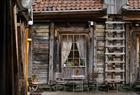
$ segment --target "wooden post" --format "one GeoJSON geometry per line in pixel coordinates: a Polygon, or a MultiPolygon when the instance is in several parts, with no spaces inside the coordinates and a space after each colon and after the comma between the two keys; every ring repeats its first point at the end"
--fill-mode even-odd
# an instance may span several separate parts
{"type": "Polygon", "coordinates": [[[92,79],[93,77],[93,71],[94,67],[93,69],[94,65],[94,33],[93,26],[90,26],[89,30],[90,28],[90,35],[89,33],[90,37],[90,42],[89,40],[90,44],[89,46],[91,47],[88,47],[89,49],[88,53],[89,51],[89,71],[88,69],[89,74],[91,74],[89,78],[91,79],[89,80],[94,80],[92,79]]]}
{"type": "Polygon", "coordinates": [[[57,53],[56,58],[57,58],[56,67],[56,72],[60,72],[60,68],[61,70],[60,65],[61,65],[60,62],[60,58],[61,58],[59,53],[60,49],[60,42],[58,38],[57,39],[56,43],[57,41],[56,45],[57,43],[57,51],[56,49],[57,53]]]}
{"type": "Polygon", "coordinates": [[[26,65],[25,69],[26,67],[26,80],[25,78],[26,82],[26,95],[28,91],[28,48],[29,48],[28,35],[29,29],[27,28],[25,32],[26,32],[26,39],[25,37],[26,43],[26,50],[25,48],[26,52],[26,54],[25,58],[26,56],[25,60],[26,64],[24,65],[26,65]]]}
{"type": "Polygon", "coordinates": [[[55,33],[54,28],[54,24],[55,23],[51,22],[50,27],[50,32],[49,30],[50,34],[49,45],[50,50],[49,53],[49,82],[51,85],[51,83],[54,79],[54,35],[55,33]]]}
{"type": "Polygon", "coordinates": [[[130,33],[130,69],[128,70],[132,71],[128,73],[130,73],[130,85],[132,82],[132,73],[133,67],[132,62],[133,64],[133,59],[131,58],[132,56],[132,41],[133,43],[132,38],[132,34],[133,32],[131,28],[130,33]]]}
{"type": "Polygon", "coordinates": [[[130,35],[129,24],[126,24],[126,67],[125,65],[126,69],[126,75],[125,76],[126,84],[129,84],[130,82],[130,76],[129,72],[130,73],[129,67],[130,63],[129,65],[130,61],[129,63],[130,55],[129,56],[130,45],[130,37],[129,33],[130,35]]]}
{"type": "Polygon", "coordinates": [[[132,35],[130,35],[131,39],[131,52],[130,59],[131,57],[130,62],[131,62],[130,65],[130,83],[133,84],[134,82],[135,74],[134,70],[135,72],[135,66],[136,58],[135,53],[136,55],[136,49],[135,51],[136,48],[135,47],[136,43],[135,40],[136,42],[135,37],[136,37],[135,34],[134,29],[133,27],[130,34],[132,35]]]}
{"type": "Polygon", "coordinates": [[[16,50],[14,51],[16,52],[15,55],[16,56],[15,59],[15,63],[14,61],[15,65],[14,63],[15,67],[14,69],[17,71],[15,74],[15,80],[14,78],[15,82],[15,88],[14,86],[15,90],[15,95],[18,95],[19,93],[19,74],[17,73],[19,73],[18,68],[19,70],[19,64],[18,59],[19,61],[18,57],[19,59],[19,53],[18,48],[19,50],[18,41],[18,33],[17,26],[18,28],[17,21],[17,13],[16,15],[17,11],[17,7],[15,4],[13,8],[14,22],[14,27],[15,25],[14,30],[14,37],[15,45],[14,43],[15,47],[16,50]]]}

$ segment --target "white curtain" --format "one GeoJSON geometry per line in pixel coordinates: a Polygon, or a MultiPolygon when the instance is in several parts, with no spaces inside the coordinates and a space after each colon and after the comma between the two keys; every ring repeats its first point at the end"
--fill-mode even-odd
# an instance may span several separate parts
{"type": "Polygon", "coordinates": [[[64,64],[68,58],[69,55],[71,50],[72,44],[72,38],[66,39],[67,38],[63,38],[62,43],[62,49],[61,47],[62,51],[61,49],[61,55],[62,65],[64,65],[64,64]]]}
{"type": "Polygon", "coordinates": [[[76,40],[77,46],[79,52],[80,58],[81,59],[85,58],[86,52],[85,54],[86,50],[85,45],[86,47],[85,42],[85,41],[84,37],[81,37],[76,40]]]}

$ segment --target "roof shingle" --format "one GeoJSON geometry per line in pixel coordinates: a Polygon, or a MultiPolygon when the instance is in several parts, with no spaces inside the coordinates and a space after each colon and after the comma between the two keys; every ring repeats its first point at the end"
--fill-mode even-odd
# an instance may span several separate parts
{"type": "Polygon", "coordinates": [[[127,3],[128,9],[140,9],[140,0],[128,0],[128,5],[127,3]]]}
{"type": "Polygon", "coordinates": [[[34,0],[33,5],[33,11],[39,11],[41,12],[46,11],[50,12],[48,11],[62,11],[77,10],[75,11],[84,10],[91,10],[102,9],[103,7],[102,0],[34,0]]]}

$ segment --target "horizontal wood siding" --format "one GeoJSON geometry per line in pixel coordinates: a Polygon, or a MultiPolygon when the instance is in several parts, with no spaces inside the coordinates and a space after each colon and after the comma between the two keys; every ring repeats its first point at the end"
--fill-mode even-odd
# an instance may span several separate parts
{"type": "Polygon", "coordinates": [[[104,79],[104,66],[105,62],[104,59],[105,53],[104,55],[105,49],[105,31],[104,33],[105,29],[104,30],[105,26],[101,24],[97,24],[96,26],[95,33],[95,37],[96,41],[94,42],[96,42],[95,47],[95,55],[96,53],[95,60],[96,58],[95,64],[96,62],[95,73],[99,74],[98,75],[98,77],[96,79],[97,82],[102,83],[103,83],[104,79]]]}
{"type": "Polygon", "coordinates": [[[49,42],[48,38],[49,40],[48,36],[49,38],[48,34],[49,36],[48,32],[49,30],[47,25],[43,26],[45,25],[37,25],[33,28],[35,29],[35,33],[33,35],[33,48],[32,55],[33,53],[33,58],[32,63],[33,61],[32,68],[32,75],[36,75],[40,84],[46,84],[48,80],[48,66],[49,62],[48,64],[49,58],[48,59],[49,49],[49,42]]]}

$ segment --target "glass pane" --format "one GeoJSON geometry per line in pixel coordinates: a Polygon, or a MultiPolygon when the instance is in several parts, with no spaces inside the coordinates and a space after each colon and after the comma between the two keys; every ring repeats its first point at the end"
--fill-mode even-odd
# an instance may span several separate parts
{"type": "Polygon", "coordinates": [[[74,43],[72,41],[72,46],[71,50],[73,51],[75,47],[74,43]]]}
{"type": "Polygon", "coordinates": [[[73,50],[76,51],[78,50],[77,45],[74,41],[73,46],[73,50]]]}
{"type": "Polygon", "coordinates": [[[71,66],[69,67],[74,66],[74,64],[73,59],[70,59],[70,57],[67,61],[67,65],[65,66],[71,66]]]}
{"type": "Polygon", "coordinates": [[[73,62],[74,62],[74,66],[79,66],[79,59],[74,59],[73,62]]]}
{"type": "Polygon", "coordinates": [[[74,52],[74,58],[75,58],[79,59],[79,52],[80,51],[76,50],[72,52],[74,52]]]}
{"type": "Polygon", "coordinates": [[[68,58],[73,59],[74,52],[71,50],[68,56],[68,58]]]}
{"type": "Polygon", "coordinates": [[[85,59],[80,59],[80,66],[85,66],[85,59]]]}

